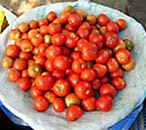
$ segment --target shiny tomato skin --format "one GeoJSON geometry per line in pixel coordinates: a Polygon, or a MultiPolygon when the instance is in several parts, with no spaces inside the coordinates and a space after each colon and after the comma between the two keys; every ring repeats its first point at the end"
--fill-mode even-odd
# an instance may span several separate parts
{"type": "Polygon", "coordinates": [[[80,26],[82,22],[81,17],[76,13],[72,13],[74,14],[70,14],[70,17],[69,15],[68,20],[69,24],[70,24],[75,27],[79,27],[80,26]]]}
{"type": "Polygon", "coordinates": [[[27,23],[23,22],[22,22],[18,24],[17,29],[22,33],[24,33],[28,31],[29,29],[29,25],[27,23]]]}
{"type": "Polygon", "coordinates": [[[21,50],[25,52],[32,52],[33,48],[33,46],[31,42],[27,39],[23,39],[21,42],[20,47],[21,50]]]}
{"type": "MultiPolygon", "coordinates": [[[[30,63],[32,64],[28,66],[28,74],[31,78],[35,78],[41,74],[42,70],[42,68],[38,65],[34,63],[30,63]]],[[[32,60],[32,62],[33,62],[33,61],[32,60]]]]}
{"type": "Polygon", "coordinates": [[[125,20],[123,19],[120,19],[116,20],[116,22],[119,26],[120,30],[121,30],[125,29],[127,24],[125,20]]]}
{"type": "Polygon", "coordinates": [[[55,34],[51,37],[51,41],[54,46],[59,46],[63,45],[66,41],[66,37],[61,33],[57,33],[55,34]]]}
{"type": "Polygon", "coordinates": [[[87,68],[81,71],[81,79],[87,81],[91,81],[95,80],[96,76],[96,71],[94,69],[90,68],[87,68]]]}
{"type": "Polygon", "coordinates": [[[71,32],[75,32],[76,30],[76,28],[70,24],[66,24],[65,26],[65,30],[66,29],[71,32]]]}
{"type": "Polygon", "coordinates": [[[110,22],[106,25],[106,28],[109,33],[110,32],[118,33],[119,31],[119,27],[117,23],[112,21],[110,22]]]}
{"type": "Polygon", "coordinates": [[[13,58],[15,58],[19,56],[19,50],[17,46],[15,45],[9,45],[6,47],[5,54],[6,52],[6,56],[13,58]]]}
{"type": "Polygon", "coordinates": [[[61,79],[65,78],[65,72],[60,70],[53,70],[52,75],[55,79],[61,79]]]}
{"type": "Polygon", "coordinates": [[[117,71],[109,73],[109,74],[112,79],[117,77],[121,77],[121,79],[124,75],[124,72],[121,68],[117,70],[117,71]]]}
{"type": "Polygon", "coordinates": [[[50,23],[48,27],[48,30],[51,35],[55,34],[56,33],[61,32],[62,28],[61,24],[57,23],[50,23]]]}
{"type": "Polygon", "coordinates": [[[43,44],[44,39],[42,35],[39,33],[37,34],[33,37],[31,39],[31,44],[36,47],[38,47],[42,42],[43,44]]]}
{"type": "Polygon", "coordinates": [[[19,58],[15,60],[13,66],[14,68],[20,71],[23,71],[27,66],[27,62],[23,59],[19,58]]]}
{"type": "Polygon", "coordinates": [[[22,59],[27,60],[31,59],[31,53],[27,52],[20,51],[22,52],[19,53],[19,57],[22,59]]]}
{"type": "Polygon", "coordinates": [[[45,44],[43,43],[39,45],[38,48],[38,53],[40,56],[44,56],[45,58],[46,54],[46,51],[48,47],[48,44],[45,44]]]}
{"type": "Polygon", "coordinates": [[[67,108],[66,114],[66,118],[70,121],[73,121],[81,117],[83,113],[83,110],[77,105],[71,105],[71,106],[67,108]]]}
{"type": "Polygon", "coordinates": [[[53,103],[53,101],[57,98],[56,94],[52,91],[49,91],[45,92],[44,97],[50,102],[48,103],[53,103]]]}
{"type": "Polygon", "coordinates": [[[43,96],[39,96],[35,98],[33,103],[34,109],[40,112],[42,112],[48,109],[49,105],[49,103],[46,98],[43,97],[43,96]]]}
{"type": "Polygon", "coordinates": [[[113,97],[116,96],[116,90],[112,84],[106,83],[104,84],[100,87],[99,93],[100,91],[100,95],[103,95],[108,94],[113,97]]]}
{"type": "Polygon", "coordinates": [[[80,75],[76,73],[71,73],[73,74],[70,74],[68,78],[70,83],[71,83],[71,86],[74,87],[75,87],[75,86],[80,80],[80,75]]]}
{"type": "Polygon", "coordinates": [[[27,77],[23,77],[19,78],[17,82],[17,86],[21,91],[25,91],[30,88],[32,83],[30,79],[27,77]]]}
{"type": "Polygon", "coordinates": [[[40,75],[36,77],[35,81],[36,87],[40,90],[48,90],[52,88],[54,83],[54,77],[52,76],[44,75],[40,75]]]}
{"type": "Polygon", "coordinates": [[[72,60],[77,60],[75,59],[81,58],[81,52],[79,51],[73,51],[70,56],[72,60]]]}
{"type": "Polygon", "coordinates": [[[97,19],[97,23],[101,26],[106,26],[110,21],[109,17],[108,16],[104,14],[99,14],[101,15],[98,15],[97,19]]]}
{"type": "Polygon", "coordinates": [[[48,22],[47,18],[40,18],[38,21],[39,28],[40,27],[46,25],[48,25],[49,22],[48,22]]]}
{"type": "Polygon", "coordinates": [[[37,64],[41,66],[42,67],[44,67],[46,61],[46,57],[38,55],[37,55],[35,59],[35,64],[37,64]]]}
{"type": "Polygon", "coordinates": [[[36,29],[38,26],[38,22],[34,20],[31,20],[29,23],[29,28],[32,29],[36,29]]]}
{"type": "Polygon", "coordinates": [[[112,32],[107,32],[105,35],[105,46],[109,48],[113,48],[116,47],[119,42],[119,38],[117,34],[112,32]]]}
{"type": "Polygon", "coordinates": [[[59,56],[57,56],[54,60],[53,64],[55,69],[64,71],[68,69],[70,66],[70,60],[67,56],[61,55],[59,56]]]}
{"type": "Polygon", "coordinates": [[[129,62],[126,64],[122,65],[122,68],[127,71],[132,70],[135,66],[136,63],[135,62],[134,58],[131,57],[129,62]]]}
{"type": "Polygon", "coordinates": [[[110,56],[107,50],[102,50],[98,52],[96,59],[95,58],[96,63],[105,64],[108,60],[110,56]]]}
{"type": "Polygon", "coordinates": [[[81,71],[87,67],[87,66],[86,62],[81,58],[79,58],[77,59],[72,62],[72,66],[71,67],[73,71],[77,73],[81,73],[81,71]]]}
{"type": "Polygon", "coordinates": [[[126,49],[120,49],[116,52],[115,56],[117,60],[120,64],[126,64],[130,61],[131,57],[131,56],[130,52],[126,49]]]}
{"type": "Polygon", "coordinates": [[[20,31],[16,29],[13,29],[9,32],[8,37],[9,39],[14,40],[18,40],[21,36],[21,35],[20,31]]]}
{"type": "Polygon", "coordinates": [[[92,88],[90,83],[86,81],[80,81],[75,85],[74,90],[74,91],[78,98],[83,99],[85,99],[89,97],[90,95],[91,97],[91,94],[92,88]]]}
{"type": "Polygon", "coordinates": [[[76,47],[76,45],[79,39],[79,35],[78,37],[75,33],[70,33],[67,37],[66,42],[67,43],[65,43],[68,48],[72,48],[76,47]]]}
{"type": "Polygon", "coordinates": [[[9,71],[8,74],[8,80],[12,82],[15,82],[20,78],[21,74],[18,70],[14,69],[13,69],[9,71]]]}
{"type": "Polygon", "coordinates": [[[76,33],[81,37],[79,38],[83,38],[88,39],[90,32],[88,28],[79,28],[76,33]]]}
{"type": "Polygon", "coordinates": [[[91,33],[89,37],[89,41],[96,44],[96,45],[98,49],[98,50],[102,49],[104,41],[105,40],[103,35],[94,33],[91,33]]]}
{"type": "Polygon", "coordinates": [[[53,90],[56,95],[60,97],[64,97],[65,96],[69,93],[71,88],[70,85],[70,84],[67,80],[63,79],[59,79],[54,83],[53,88],[53,90]]]}
{"type": "Polygon", "coordinates": [[[54,58],[62,54],[62,49],[60,47],[51,45],[52,46],[50,46],[47,48],[45,54],[46,52],[46,57],[51,60],[54,60],[54,58]]]}
{"type": "Polygon", "coordinates": [[[119,67],[119,65],[115,58],[110,58],[107,63],[108,72],[114,72],[118,71],[119,67]]]}
{"type": "Polygon", "coordinates": [[[3,68],[9,69],[10,68],[13,66],[13,59],[9,57],[8,58],[7,56],[3,58],[1,62],[3,68]]]}
{"type": "Polygon", "coordinates": [[[92,96],[86,99],[83,99],[82,102],[82,106],[84,110],[89,111],[87,112],[94,111],[96,108],[96,98],[92,96]]]}
{"type": "Polygon", "coordinates": [[[96,72],[96,77],[100,78],[104,76],[107,72],[107,68],[106,65],[101,64],[97,63],[93,65],[93,68],[96,72]]]}
{"type": "Polygon", "coordinates": [[[126,82],[123,78],[117,77],[113,79],[112,82],[112,83],[117,90],[123,90],[126,86],[126,82]]]}
{"type": "Polygon", "coordinates": [[[84,44],[82,48],[82,58],[85,60],[90,61],[95,59],[96,58],[98,49],[95,43],[87,43],[89,44],[84,44]]]}
{"type": "Polygon", "coordinates": [[[34,98],[38,97],[39,96],[43,96],[45,92],[41,90],[39,90],[36,86],[32,86],[30,89],[30,91],[29,91],[31,96],[34,98]]]}
{"type": "Polygon", "coordinates": [[[82,38],[78,40],[77,45],[76,45],[79,51],[82,51],[82,48],[84,44],[88,43],[88,41],[86,39],[82,38]]]}
{"type": "Polygon", "coordinates": [[[96,101],[96,106],[100,111],[105,112],[110,111],[108,110],[112,109],[113,105],[113,100],[111,96],[107,94],[100,96],[96,101]]]}
{"type": "Polygon", "coordinates": [[[66,106],[65,107],[65,103],[63,99],[59,98],[55,98],[53,102],[52,101],[52,106],[56,113],[57,112],[63,112],[64,111],[66,106]]]}
{"type": "Polygon", "coordinates": [[[74,104],[79,105],[80,105],[81,101],[75,94],[76,93],[69,93],[65,98],[65,102],[67,107],[71,106],[72,105],[76,105],[74,104]]]}
{"type": "Polygon", "coordinates": [[[70,12],[62,12],[59,16],[59,22],[62,24],[67,24],[68,22],[68,17],[70,16],[70,12]]]}
{"type": "Polygon", "coordinates": [[[41,35],[45,35],[49,33],[48,28],[48,26],[46,25],[44,25],[40,27],[39,31],[41,35]]]}
{"type": "Polygon", "coordinates": [[[93,91],[94,90],[98,90],[100,88],[101,84],[101,83],[100,79],[97,78],[91,82],[92,86],[93,91]]]}
{"type": "Polygon", "coordinates": [[[55,20],[57,16],[55,12],[54,11],[50,11],[47,15],[46,17],[49,22],[53,22],[54,20],[54,18],[55,20]]]}

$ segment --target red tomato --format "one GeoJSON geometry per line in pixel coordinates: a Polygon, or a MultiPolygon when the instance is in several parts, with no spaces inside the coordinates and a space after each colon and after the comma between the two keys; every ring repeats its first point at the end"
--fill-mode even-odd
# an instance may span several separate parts
{"type": "Polygon", "coordinates": [[[73,61],[72,63],[72,67],[71,67],[74,72],[79,73],[84,69],[88,66],[87,65],[85,61],[81,58],[77,58],[79,59],[73,61]]]}
{"type": "Polygon", "coordinates": [[[102,35],[105,35],[107,32],[106,26],[102,26],[102,28],[101,26],[99,30],[102,35]]]}
{"type": "Polygon", "coordinates": [[[44,67],[46,60],[47,59],[43,56],[37,55],[35,59],[35,64],[37,64],[43,67],[44,67]]]}
{"type": "Polygon", "coordinates": [[[89,30],[90,26],[89,22],[85,21],[86,22],[83,22],[79,28],[88,28],[89,30]]]}
{"type": "Polygon", "coordinates": [[[90,33],[88,28],[79,28],[77,32],[76,33],[82,38],[88,39],[90,33]]]}
{"type": "Polygon", "coordinates": [[[110,32],[118,33],[119,31],[119,27],[117,23],[112,21],[110,22],[106,25],[106,28],[109,33],[110,32]]]}
{"type": "Polygon", "coordinates": [[[68,18],[70,14],[70,12],[62,12],[59,16],[59,22],[62,24],[67,24],[68,22],[68,18]]]}
{"type": "Polygon", "coordinates": [[[53,22],[56,18],[57,16],[55,12],[51,11],[46,15],[48,16],[46,16],[49,22],[53,22]]]}
{"type": "Polygon", "coordinates": [[[118,35],[112,32],[107,32],[105,35],[105,46],[109,48],[113,48],[117,46],[119,42],[119,38],[118,35]]]}
{"type": "Polygon", "coordinates": [[[40,27],[39,31],[41,35],[45,35],[49,33],[48,28],[48,26],[46,25],[44,25],[40,27]]]}
{"type": "Polygon", "coordinates": [[[55,34],[56,33],[61,32],[62,28],[61,24],[57,23],[50,23],[48,27],[48,30],[51,35],[55,34]]]}
{"type": "Polygon", "coordinates": [[[53,86],[53,90],[56,95],[62,97],[66,96],[70,91],[71,88],[69,82],[66,80],[64,79],[60,79],[56,81],[53,86]]]}
{"type": "Polygon", "coordinates": [[[22,52],[19,53],[19,57],[22,59],[26,60],[26,61],[30,59],[31,59],[31,53],[27,52],[20,51],[22,52]]]}
{"type": "Polygon", "coordinates": [[[94,69],[90,68],[87,68],[81,71],[81,79],[87,81],[91,81],[95,80],[96,76],[96,73],[94,69]]]}
{"type": "Polygon", "coordinates": [[[95,25],[96,23],[96,16],[94,14],[91,14],[87,15],[86,19],[91,25],[95,25]]]}
{"type": "Polygon", "coordinates": [[[35,63],[31,63],[33,64],[29,65],[28,70],[28,75],[33,78],[35,78],[41,74],[42,70],[42,68],[38,65],[35,64],[35,63]]]}
{"type": "Polygon", "coordinates": [[[106,26],[110,21],[109,17],[108,16],[104,14],[99,14],[101,15],[98,15],[97,19],[97,23],[102,26],[106,26]]]}
{"type": "Polygon", "coordinates": [[[20,90],[25,91],[30,88],[32,84],[31,80],[27,77],[21,77],[23,78],[19,78],[17,82],[17,85],[20,90]]]}
{"type": "Polygon", "coordinates": [[[117,77],[113,79],[112,82],[112,83],[116,89],[121,90],[123,90],[126,86],[126,82],[123,78],[117,77]]]}
{"type": "Polygon", "coordinates": [[[75,12],[75,8],[73,6],[69,5],[67,5],[63,10],[63,12],[67,12],[74,13],[75,12]]]}
{"type": "Polygon", "coordinates": [[[95,64],[94,64],[93,68],[96,72],[96,77],[100,78],[104,76],[107,72],[107,68],[106,65],[101,64],[97,63],[95,64]]]}
{"type": "Polygon", "coordinates": [[[66,41],[66,40],[65,36],[61,33],[57,33],[55,34],[51,37],[51,41],[54,46],[56,45],[57,46],[63,45],[66,41]]]}
{"type": "Polygon", "coordinates": [[[126,64],[122,65],[122,68],[127,71],[128,71],[134,68],[136,63],[135,62],[134,58],[131,57],[129,62],[126,64]]]}
{"type": "Polygon", "coordinates": [[[21,36],[22,39],[28,39],[28,33],[23,33],[21,36]]]}
{"type": "Polygon", "coordinates": [[[103,50],[99,51],[95,60],[97,63],[104,64],[107,62],[110,56],[107,50],[103,50]]]}
{"type": "Polygon", "coordinates": [[[5,50],[6,56],[13,58],[14,58],[18,57],[19,53],[19,50],[17,46],[15,45],[8,45],[6,48],[6,52],[5,50]]]}
{"type": "Polygon", "coordinates": [[[60,70],[53,70],[52,75],[55,79],[61,79],[65,78],[65,72],[60,70]]]}
{"type": "Polygon", "coordinates": [[[121,79],[124,75],[124,74],[123,70],[119,68],[117,71],[109,73],[109,74],[112,79],[117,77],[121,77],[121,79]]]}
{"type": "Polygon", "coordinates": [[[19,23],[17,27],[20,32],[23,33],[27,32],[29,29],[29,25],[27,23],[23,22],[19,23]]]}
{"type": "Polygon", "coordinates": [[[79,51],[73,51],[70,56],[72,60],[77,60],[75,59],[81,58],[81,52],[79,51]]]}
{"type": "Polygon", "coordinates": [[[79,39],[79,37],[74,33],[70,33],[67,38],[66,41],[66,43],[65,43],[68,48],[74,48],[76,45],[79,39]]]}
{"type": "Polygon", "coordinates": [[[48,109],[49,105],[48,101],[47,100],[47,99],[42,96],[39,96],[35,98],[34,101],[33,105],[35,110],[40,111],[38,112],[42,112],[48,109]]]}
{"type": "Polygon", "coordinates": [[[115,56],[117,60],[120,64],[126,64],[130,61],[131,57],[131,56],[130,52],[126,49],[120,49],[116,52],[115,56]]]}
{"type": "Polygon", "coordinates": [[[38,48],[38,54],[41,56],[46,56],[46,51],[48,47],[48,44],[45,44],[43,43],[39,45],[38,48]]]}
{"type": "Polygon", "coordinates": [[[88,41],[86,39],[82,38],[78,40],[77,45],[76,45],[79,51],[82,51],[82,48],[84,44],[88,43],[88,41]]]}
{"type": "Polygon", "coordinates": [[[55,98],[53,102],[52,101],[52,106],[56,113],[57,112],[63,112],[64,111],[66,106],[65,105],[64,100],[60,98],[55,98]]]}
{"type": "Polygon", "coordinates": [[[82,106],[84,110],[89,111],[87,112],[94,111],[96,108],[96,98],[92,96],[86,99],[83,99],[82,102],[82,106]]]}
{"type": "Polygon", "coordinates": [[[20,77],[21,75],[19,71],[14,69],[13,69],[9,71],[8,74],[8,80],[12,82],[16,82],[20,77]]]}
{"type": "Polygon", "coordinates": [[[36,29],[38,26],[38,22],[34,20],[31,20],[29,23],[29,28],[32,29],[36,29]]]}
{"type": "Polygon", "coordinates": [[[89,37],[89,41],[96,44],[96,45],[99,50],[102,49],[104,41],[104,38],[101,34],[91,33],[89,37]]]}
{"type": "Polygon", "coordinates": [[[57,98],[56,94],[52,91],[49,91],[45,92],[44,97],[50,102],[48,103],[53,103],[56,98],[57,98]]]}
{"type": "Polygon", "coordinates": [[[86,81],[80,81],[75,85],[74,90],[74,91],[78,98],[83,99],[85,99],[89,97],[90,95],[91,97],[91,94],[92,88],[90,83],[86,81]]]}
{"type": "Polygon", "coordinates": [[[41,90],[39,90],[36,86],[32,86],[30,89],[30,91],[29,91],[31,96],[34,98],[38,97],[39,96],[43,96],[45,92],[41,90]]]}
{"type": "Polygon", "coordinates": [[[33,46],[37,47],[42,43],[43,43],[44,40],[42,35],[38,33],[39,34],[37,34],[33,37],[31,38],[31,42],[33,46]]]}
{"type": "Polygon", "coordinates": [[[54,60],[53,64],[55,69],[59,70],[63,70],[63,71],[67,70],[70,66],[70,61],[69,57],[62,55],[58,56],[54,59],[54,60]]]}
{"type": "Polygon", "coordinates": [[[65,102],[67,107],[71,106],[72,105],[80,105],[81,101],[80,100],[75,94],[76,93],[72,93],[68,94],[65,98],[65,102]]]}
{"type": "Polygon", "coordinates": [[[22,40],[20,45],[20,49],[25,52],[32,52],[33,48],[33,46],[29,40],[27,39],[23,39],[25,40],[22,40]]]}
{"type": "Polygon", "coordinates": [[[113,97],[116,96],[116,90],[112,84],[106,83],[104,84],[100,87],[99,93],[100,91],[100,95],[103,95],[108,94],[113,97]]]}
{"type": "Polygon", "coordinates": [[[73,121],[81,117],[83,113],[83,110],[77,105],[72,105],[68,108],[67,109],[66,113],[66,117],[69,121],[73,121]]]}
{"type": "Polygon", "coordinates": [[[35,81],[36,87],[40,90],[48,90],[52,88],[54,83],[54,79],[53,76],[44,75],[40,75],[36,77],[35,81]]]}
{"type": "Polygon", "coordinates": [[[93,91],[94,90],[98,90],[100,88],[101,84],[101,83],[100,79],[97,78],[91,82],[92,86],[93,91]]]}
{"type": "Polygon", "coordinates": [[[18,40],[19,39],[21,35],[20,31],[16,29],[12,29],[9,33],[8,37],[12,40],[18,40]]]}
{"type": "Polygon", "coordinates": [[[52,46],[49,46],[46,50],[46,57],[50,60],[52,60],[56,57],[62,54],[62,49],[60,47],[51,45],[52,46]]]}
{"type": "Polygon", "coordinates": [[[100,96],[96,101],[96,106],[100,111],[105,112],[109,111],[113,106],[113,100],[111,96],[107,94],[100,96]]]}
{"type": "Polygon", "coordinates": [[[80,26],[82,22],[81,17],[76,13],[72,13],[74,14],[70,14],[68,18],[68,20],[69,24],[70,24],[75,27],[79,27],[80,26]]]}
{"type": "Polygon", "coordinates": [[[38,30],[34,29],[33,29],[28,32],[28,37],[31,41],[31,38],[37,36],[35,35],[39,34],[38,30]]]}
{"type": "Polygon", "coordinates": [[[107,63],[108,72],[114,72],[118,71],[119,67],[119,65],[115,58],[110,58],[107,63]]]}
{"type": "Polygon", "coordinates": [[[90,61],[95,59],[97,55],[98,48],[97,48],[96,44],[92,43],[87,43],[89,44],[84,44],[82,48],[82,58],[85,60],[90,61]]]}
{"type": "Polygon", "coordinates": [[[75,86],[80,80],[80,75],[76,73],[71,73],[73,74],[70,74],[68,78],[71,84],[71,86],[75,87],[75,86]]]}
{"type": "Polygon", "coordinates": [[[13,65],[13,59],[9,57],[4,57],[2,60],[2,67],[8,69],[12,67],[13,65]]]}
{"type": "Polygon", "coordinates": [[[47,18],[40,18],[38,21],[39,28],[40,27],[46,25],[48,25],[48,21],[47,18]]]}
{"type": "Polygon", "coordinates": [[[71,32],[75,32],[76,31],[76,27],[75,27],[70,24],[66,24],[65,26],[65,30],[66,29],[71,32]]]}
{"type": "Polygon", "coordinates": [[[101,84],[104,84],[109,82],[109,77],[105,75],[105,77],[104,75],[101,79],[101,84]]]}
{"type": "Polygon", "coordinates": [[[25,60],[20,58],[16,59],[13,65],[14,68],[20,71],[24,70],[27,66],[27,64],[25,60]]]}
{"type": "Polygon", "coordinates": [[[116,21],[116,22],[119,26],[120,30],[122,30],[126,28],[126,21],[123,19],[119,19],[117,20],[116,21]]]}

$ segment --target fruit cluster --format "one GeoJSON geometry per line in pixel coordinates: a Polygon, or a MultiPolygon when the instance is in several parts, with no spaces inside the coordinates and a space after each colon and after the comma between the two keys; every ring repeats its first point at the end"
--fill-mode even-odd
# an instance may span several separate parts
{"type": "Polygon", "coordinates": [[[83,110],[88,111],[93,111],[97,109],[104,112],[109,111],[113,106],[113,99],[116,95],[117,91],[122,90],[126,87],[126,81],[123,79],[124,71],[128,71],[134,68],[135,62],[131,55],[131,51],[133,47],[132,41],[127,39],[123,40],[119,38],[118,33],[126,28],[126,21],[123,19],[117,19],[116,21],[112,21],[107,15],[103,14],[96,16],[93,14],[88,14],[82,10],[76,10],[71,6],[67,6],[57,18],[56,12],[50,11],[45,18],[40,18],[38,21],[32,20],[28,23],[22,22],[18,24],[17,28],[13,29],[9,32],[8,38],[14,41],[14,43],[7,46],[5,52],[6,56],[2,61],[2,66],[7,69],[11,68],[8,73],[8,80],[12,82],[17,82],[17,86],[20,90],[24,91],[28,90],[34,99],[34,107],[37,111],[42,112],[48,109],[50,102],[53,108],[56,112],[63,112],[67,107],[66,114],[67,119],[71,121],[81,117],[83,110]]]}

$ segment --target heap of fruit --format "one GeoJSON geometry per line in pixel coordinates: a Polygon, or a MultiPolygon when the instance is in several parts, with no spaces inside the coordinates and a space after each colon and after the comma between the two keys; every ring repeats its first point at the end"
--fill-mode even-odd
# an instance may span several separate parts
{"type": "Polygon", "coordinates": [[[40,112],[46,111],[51,103],[55,112],[63,112],[66,108],[66,116],[68,120],[74,120],[80,117],[83,113],[83,111],[90,111],[99,110],[105,112],[109,111],[113,106],[113,99],[116,95],[117,91],[122,90],[126,87],[126,82],[123,78],[124,72],[133,69],[135,65],[135,62],[131,55],[131,51],[133,47],[132,41],[127,39],[119,39],[118,33],[126,28],[126,21],[123,19],[118,19],[112,22],[107,15],[103,14],[96,16],[93,14],[88,14],[82,10],[76,10],[71,6],[67,6],[57,18],[56,12],[50,11],[45,18],[40,18],[38,21],[32,20],[28,23],[22,22],[14,29],[9,32],[8,38],[15,43],[7,45],[5,52],[6,56],[2,61],[3,68],[10,69],[8,73],[8,80],[12,82],[17,82],[17,86],[20,90],[25,91],[27,90],[34,99],[34,109],[40,112]]]}

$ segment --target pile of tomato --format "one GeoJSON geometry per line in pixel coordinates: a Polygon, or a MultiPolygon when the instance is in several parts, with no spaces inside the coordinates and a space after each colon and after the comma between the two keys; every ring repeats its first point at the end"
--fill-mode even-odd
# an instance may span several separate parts
{"type": "Polygon", "coordinates": [[[55,112],[63,112],[66,108],[66,116],[68,120],[72,121],[82,116],[83,111],[91,111],[98,110],[106,112],[113,108],[113,100],[117,93],[117,91],[123,90],[126,86],[126,82],[123,78],[124,72],[133,69],[135,65],[135,62],[131,55],[131,51],[133,47],[132,41],[127,39],[120,39],[118,33],[126,28],[126,21],[123,19],[119,19],[112,21],[106,14],[99,14],[97,17],[93,14],[88,14],[83,10],[76,10],[71,6],[66,6],[59,16],[53,11],[49,12],[46,17],[38,19],[38,21],[32,20],[28,23],[22,22],[18,24],[17,28],[13,29],[8,33],[8,38],[14,42],[7,45],[5,52],[6,56],[3,58],[2,63],[3,68],[9,69],[8,76],[8,80],[12,82],[16,82],[19,90],[28,91],[34,100],[33,108],[40,112],[47,110],[51,103],[55,112]]]}

